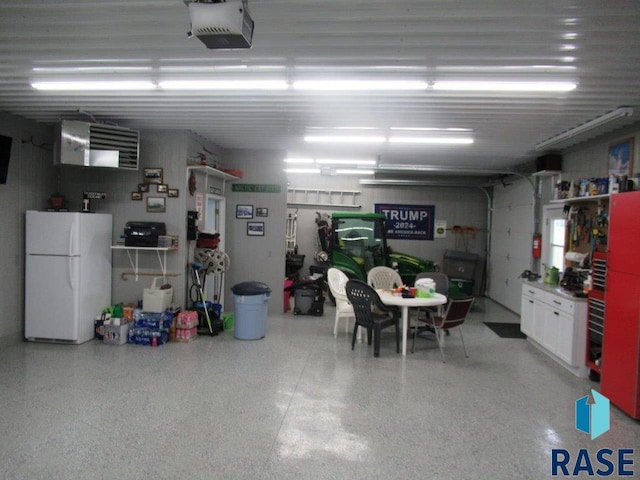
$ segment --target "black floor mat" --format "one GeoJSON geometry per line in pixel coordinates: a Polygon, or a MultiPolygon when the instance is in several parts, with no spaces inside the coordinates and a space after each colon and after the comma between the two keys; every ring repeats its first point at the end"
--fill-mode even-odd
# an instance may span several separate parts
{"type": "Polygon", "coordinates": [[[526,335],[520,331],[520,324],[507,323],[487,322],[483,323],[488,327],[501,338],[514,338],[527,339],[526,335]]]}

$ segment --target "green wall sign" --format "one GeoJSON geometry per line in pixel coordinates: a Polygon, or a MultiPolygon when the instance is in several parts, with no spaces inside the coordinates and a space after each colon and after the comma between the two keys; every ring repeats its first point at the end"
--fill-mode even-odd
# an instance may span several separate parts
{"type": "Polygon", "coordinates": [[[258,193],[280,193],[281,189],[281,186],[277,184],[244,184],[232,183],[232,191],[235,192],[258,193]]]}

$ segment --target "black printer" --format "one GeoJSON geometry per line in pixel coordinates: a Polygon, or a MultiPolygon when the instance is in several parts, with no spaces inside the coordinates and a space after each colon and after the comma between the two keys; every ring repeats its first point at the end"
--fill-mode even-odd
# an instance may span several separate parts
{"type": "Polygon", "coordinates": [[[125,237],[125,246],[136,247],[158,247],[158,237],[161,235],[166,235],[166,227],[164,222],[151,222],[133,221],[126,223],[124,231],[125,237]]]}

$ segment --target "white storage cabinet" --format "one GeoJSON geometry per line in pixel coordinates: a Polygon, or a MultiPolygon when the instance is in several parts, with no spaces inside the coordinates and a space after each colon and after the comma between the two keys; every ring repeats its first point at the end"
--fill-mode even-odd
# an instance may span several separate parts
{"type": "Polygon", "coordinates": [[[582,377],[588,377],[588,370],[585,363],[587,309],[586,299],[573,298],[560,292],[557,287],[528,282],[524,282],[522,288],[521,321],[521,331],[526,334],[529,341],[561,364],[575,375],[582,377]]]}

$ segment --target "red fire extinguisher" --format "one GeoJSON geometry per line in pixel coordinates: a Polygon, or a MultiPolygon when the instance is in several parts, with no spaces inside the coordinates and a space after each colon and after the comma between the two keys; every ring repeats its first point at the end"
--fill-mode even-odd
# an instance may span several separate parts
{"type": "Polygon", "coordinates": [[[540,234],[534,234],[533,239],[533,241],[532,254],[534,258],[540,258],[541,256],[541,248],[542,238],[540,234]]]}

